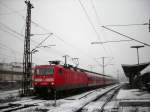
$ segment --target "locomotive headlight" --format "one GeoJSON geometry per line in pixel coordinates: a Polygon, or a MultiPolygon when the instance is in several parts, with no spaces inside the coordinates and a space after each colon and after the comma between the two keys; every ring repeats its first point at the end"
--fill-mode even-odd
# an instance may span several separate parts
{"type": "Polygon", "coordinates": [[[51,85],[54,85],[54,82],[51,82],[51,85]]]}
{"type": "Polygon", "coordinates": [[[43,80],[41,78],[37,78],[33,80],[36,82],[39,82],[43,80]]]}
{"type": "Polygon", "coordinates": [[[46,78],[45,81],[52,82],[55,80],[52,78],[46,78]]]}

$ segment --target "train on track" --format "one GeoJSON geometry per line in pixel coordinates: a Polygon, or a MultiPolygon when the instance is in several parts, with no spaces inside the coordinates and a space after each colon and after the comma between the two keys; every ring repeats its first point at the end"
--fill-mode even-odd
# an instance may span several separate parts
{"type": "Polygon", "coordinates": [[[112,77],[97,73],[82,69],[68,65],[60,65],[59,62],[55,61],[51,61],[49,65],[38,65],[34,67],[34,72],[32,78],[32,83],[35,93],[42,93],[46,92],[48,93],[52,93],[55,91],[66,91],[68,90],[79,89],[87,88],[98,87],[113,84],[117,82],[117,80],[113,78],[112,77]]]}

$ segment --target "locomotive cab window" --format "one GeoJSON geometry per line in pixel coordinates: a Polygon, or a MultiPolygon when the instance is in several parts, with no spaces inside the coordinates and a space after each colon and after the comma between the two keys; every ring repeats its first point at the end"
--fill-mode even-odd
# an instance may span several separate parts
{"type": "Polygon", "coordinates": [[[63,74],[63,70],[61,68],[58,70],[58,74],[61,75],[63,74]]]}
{"type": "Polygon", "coordinates": [[[35,74],[40,75],[49,75],[50,73],[50,75],[54,74],[54,69],[52,68],[39,68],[35,69],[35,74]]]}

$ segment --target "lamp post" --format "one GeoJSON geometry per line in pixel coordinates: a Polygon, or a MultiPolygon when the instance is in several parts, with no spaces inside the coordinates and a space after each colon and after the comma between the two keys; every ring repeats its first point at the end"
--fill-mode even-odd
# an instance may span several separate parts
{"type": "MultiPolygon", "coordinates": [[[[131,46],[131,48],[136,48],[137,50],[137,59],[138,63],[137,70],[137,78],[138,82],[137,80],[138,83],[134,83],[133,82],[132,87],[141,87],[142,84],[140,79],[139,78],[140,73],[139,70],[139,53],[138,49],[143,47],[145,46],[131,46]],[[134,84],[134,85],[133,86],[133,84],[134,84]],[[136,84],[136,85],[135,86],[135,84],[136,84]]],[[[133,75],[132,78],[134,77],[133,75]]],[[[132,81],[133,81],[133,80],[132,79],[132,81]]]]}
{"type": "Polygon", "coordinates": [[[136,48],[137,50],[137,55],[138,67],[139,65],[139,53],[138,49],[143,47],[145,46],[131,46],[131,48],[136,48]]]}

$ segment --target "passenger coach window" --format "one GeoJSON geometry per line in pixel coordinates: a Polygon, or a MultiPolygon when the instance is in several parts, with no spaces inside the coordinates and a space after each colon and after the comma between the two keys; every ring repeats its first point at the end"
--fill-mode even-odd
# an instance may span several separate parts
{"type": "Polygon", "coordinates": [[[58,71],[58,75],[59,73],[60,75],[64,73],[63,72],[62,69],[59,69],[58,71]]]}

